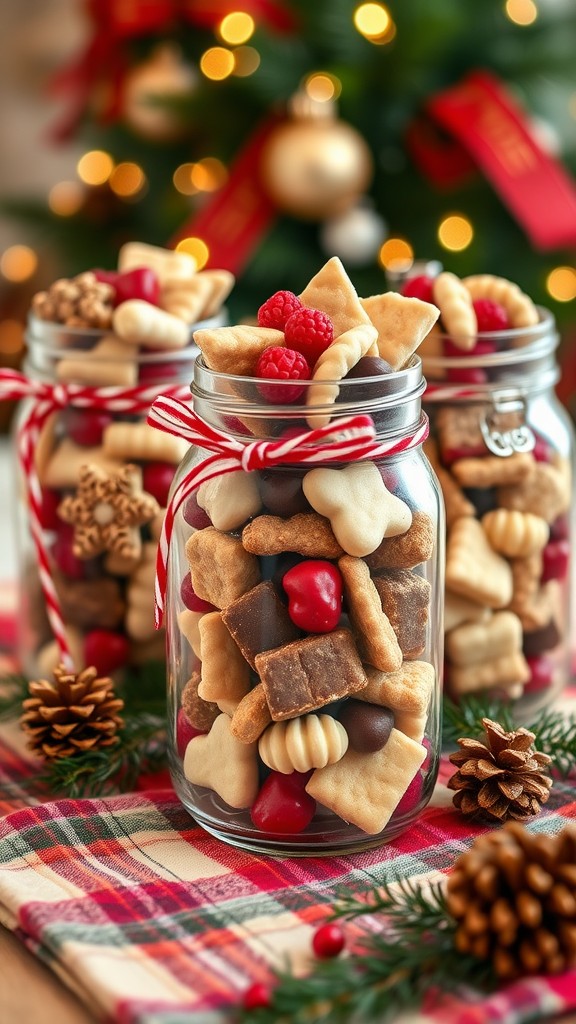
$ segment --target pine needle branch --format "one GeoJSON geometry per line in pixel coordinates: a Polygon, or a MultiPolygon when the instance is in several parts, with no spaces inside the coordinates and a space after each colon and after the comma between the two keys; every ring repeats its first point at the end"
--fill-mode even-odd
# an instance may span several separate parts
{"type": "Polygon", "coordinates": [[[552,710],[545,713],[533,724],[527,727],[535,734],[535,746],[538,750],[551,756],[553,760],[553,766],[562,777],[567,777],[576,767],[576,714],[567,715],[559,711],[552,710]]]}
{"type": "Polygon", "coordinates": [[[455,746],[459,738],[466,737],[474,737],[481,738],[484,733],[482,719],[487,718],[500,723],[505,730],[510,731],[516,727],[514,722],[512,705],[504,701],[496,699],[488,694],[463,697],[457,705],[447,697],[443,696],[443,746],[455,746]]]}
{"type": "Polygon", "coordinates": [[[0,721],[10,721],[18,718],[22,709],[22,702],[28,695],[28,681],[24,676],[15,674],[0,677],[0,721]]]}

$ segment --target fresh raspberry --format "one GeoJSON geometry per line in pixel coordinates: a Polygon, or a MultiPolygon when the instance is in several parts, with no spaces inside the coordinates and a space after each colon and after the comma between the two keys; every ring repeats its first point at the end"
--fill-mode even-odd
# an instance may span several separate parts
{"type": "MultiPolygon", "coordinates": [[[[301,353],[292,349],[279,346],[271,346],[264,350],[258,359],[255,376],[273,381],[294,381],[310,379],[310,369],[307,361],[301,353]]],[[[263,398],[272,403],[289,404],[298,401],[306,388],[288,385],[284,387],[275,383],[268,385],[258,385],[258,389],[263,398]]]]}
{"type": "Polygon", "coordinates": [[[486,298],[479,298],[473,301],[473,306],[477,320],[477,329],[479,333],[498,331],[509,329],[510,325],[507,312],[501,304],[493,300],[486,298]]]}
{"type": "Polygon", "coordinates": [[[302,307],[288,318],[284,327],[286,345],[301,353],[305,356],[311,366],[314,366],[320,355],[332,343],[334,336],[333,322],[327,314],[319,310],[302,307]]]}
{"type": "Polygon", "coordinates": [[[417,298],[423,301],[434,304],[433,295],[433,289],[434,279],[426,275],[417,275],[404,282],[401,291],[402,296],[417,298]]]}
{"type": "Polygon", "coordinates": [[[258,310],[257,321],[259,326],[273,328],[283,331],[287,320],[296,310],[301,308],[302,304],[300,300],[293,292],[286,290],[282,290],[277,292],[262,304],[258,310]]]}

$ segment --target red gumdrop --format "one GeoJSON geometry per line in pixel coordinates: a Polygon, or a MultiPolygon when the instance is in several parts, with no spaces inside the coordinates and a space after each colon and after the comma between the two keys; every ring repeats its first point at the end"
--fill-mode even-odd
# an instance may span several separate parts
{"type": "Polygon", "coordinates": [[[143,470],[143,489],[157,500],[161,507],[165,508],[167,504],[169,491],[175,472],[175,468],[173,464],[165,462],[149,462],[144,465],[143,470]]]}
{"type": "MultiPolygon", "coordinates": [[[[145,355],[139,363],[138,370],[138,382],[159,383],[170,382],[179,380],[187,364],[167,360],[145,362],[146,356],[151,355],[156,351],[165,351],[148,348],[145,355]]],[[[192,376],[192,359],[190,363],[188,378],[192,376]]]]}
{"type": "Polygon", "coordinates": [[[479,367],[460,367],[456,368],[447,368],[446,373],[447,380],[452,383],[456,383],[470,385],[480,385],[487,382],[488,376],[485,370],[479,367]]]}
{"type": "Polygon", "coordinates": [[[283,834],[295,834],[303,831],[311,821],[316,811],[316,801],[305,790],[306,783],[310,777],[311,772],[304,773],[294,772],[288,775],[273,771],[265,780],[250,810],[252,822],[259,831],[283,834]]]}
{"type": "Polygon", "coordinates": [[[116,292],[114,302],[115,306],[132,299],[142,300],[157,306],[160,298],[160,286],[157,274],[150,267],[138,267],[126,272],[118,274],[114,285],[116,292]]]}
{"type": "Polygon", "coordinates": [[[535,434],[535,445],[532,451],[532,453],[536,461],[547,463],[551,461],[552,453],[552,447],[540,436],[535,434]]]}
{"type": "Polygon", "coordinates": [[[187,524],[196,529],[203,529],[212,525],[211,521],[207,513],[198,505],[196,493],[195,491],[182,506],[182,511],[183,517],[187,524]]]}
{"type": "Polygon", "coordinates": [[[81,580],[86,578],[88,574],[88,567],[86,561],[78,558],[73,552],[73,545],[74,531],[72,526],[61,522],[59,528],[57,536],[51,550],[52,555],[57,566],[64,575],[74,580],[81,580]]]}
{"type": "Polygon", "coordinates": [[[107,270],[99,268],[92,271],[96,279],[99,283],[104,283],[116,288],[116,283],[120,275],[118,271],[112,270],[107,270]]]}
{"type": "Polygon", "coordinates": [[[554,669],[554,665],[551,659],[543,655],[539,655],[526,658],[530,672],[530,676],[524,687],[524,694],[535,693],[548,688],[553,683],[554,669]]]}
{"type": "Polygon", "coordinates": [[[192,585],[190,574],[188,572],[182,580],[180,588],[180,596],[185,606],[190,610],[198,612],[211,612],[217,610],[214,605],[202,599],[196,594],[192,585]]]}
{"type": "Polygon", "coordinates": [[[544,548],[542,553],[543,563],[541,583],[545,583],[551,580],[562,580],[566,577],[568,569],[570,554],[570,545],[567,539],[550,540],[544,548]]]}
{"type": "Polygon", "coordinates": [[[395,815],[400,814],[404,814],[414,809],[419,802],[421,797],[424,783],[424,777],[419,770],[410,783],[397,806],[394,812],[395,815]]]}
{"type": "Polygon", "coordinates": [[[570,522],[569,518],[566,514],[562,514],[550,524],[550,540],[568,539],[570,535],[570,522]]]}
{"type": "Polygon", "coordinates": [[[189,742],[194,738],[205,733],[193,726],[189,720],[183,708],[179,708],[176,725],[176,744],[178,753],[181,759],[183,759],[189,742]]]}
{"type": "Polygon", "coordinates": [[[417,298],[423,301],[434,304],[433,293],[434,278],[424,275],[416,275],[403,283],[401,290],[402,296],[417,298]]]}
{"type": "Polygon", "coordinates": [[[62,522],[57,513],[57,510],[62,500],[62,495],[58,491],[47,488],[42,488],[41,521],[42,526],[45,530],[54,531],[58,530],[62,527],[62,522]]]}
{"type": "Polygon", "coordinates": [[[443,340],[443,353],[445,357],[461,359],[464,360],[470,357],[477,357],[492,354],[496,351],[496,347],[495,343],[485,339],[477,341],[473,348],[465,351],[454,344],[448,337],[443,340]]]}
{"type": "Polygon", "coordinates": [[[289,569],[282,578],[282,585],[288,596],[288,610],[291,620],[300,628],[311,633],[321,633],[333,631],[339,622],[342,606],[342,577],[337,567],[329,562],[321,560],[306,560],[289,569]]]}
{"type": "Polygon", "coordinates": [[[319,959],[328,959],[337,957],[344,948],[345,944],[345,936],[341,927],[336,923],[328,923],[318,927],[312,938],[312,947],[315,954],[319,959]]]}
{"type": "Polygon", "coordinates": [[[95,666],[100,675],[107,675],[126,665],[129,657],[130,644],[128,638],[122,634],[106,630],[93,630],[84,637],[84,659],[87,666],[95,666]]]}
{"type": "Polygon", "coordinates": [[[268,1008],[271,1006],[272,998],[272,989],[263,983],[256,982],[249,987],[244,993],[242,1003],[244,1009],[249,1010],[268,1008]]]}
{"type": "Polygon", "coordinates": [[[84,447],[98,447],[101,443],[104,430],[114,421],[113,415],[107,411],[93,410],[70,409],[65,412],[64,424],[66,432],[71,439],[77,444],[84,447]]]}

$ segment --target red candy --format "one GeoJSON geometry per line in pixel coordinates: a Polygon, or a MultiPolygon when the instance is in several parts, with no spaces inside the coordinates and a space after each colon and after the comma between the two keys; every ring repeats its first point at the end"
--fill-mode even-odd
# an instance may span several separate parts
{"type": "Polygon", "coordinates": [[[130,645],[127,637],[121,634],[106,630],[94,630],[85,636],[84,643],[84,658],[87,666],[95,665],[100,675],[107,675],[122,667],[128,662],[130,645]]]}
{"type": "Polygon", "coordinates": [[[547,688],[552,684],[554,673],[554,665],[551,659],[543,655],[537,656],[527,657],[527,662],[530,672],[530,677],[524,687],[524,694],[535,693],[547,688]]]}
{"type": "Polygon", "coordinates": [[[424,776],[420,770],[412,780],[402,797],[394,812],[395,815],[408,813],[413,810],[421,799],[424,782],[424,776]]]}
{"type": "Polygon", "coordinates": [[[287,320],[294,312],[302,307],[301,301],[293,292],[286,290],[282,290],[277,292],[262,304],[258,310],[257,321],[259,326],[272,328],[283,331],[287,320]]]}
{"type": "Polygon", "coordinates": [[[260,831],[284,834],[295,834],[303,831],[311,821],[316,811],[316,801],[303,789],[312,772],[303,773],[295,772],[287,775],[272,771],[266,779],[259,792],[250,811],[252,822],[260,831]]]}
{"type": "Polygon", "coordinates": [[[192,585],[190,574],[188,572],[182,580],[180,590],[180,595],[183,602],[188,609],[198,612],[211,612],[217,610],[214,606],[197,596],[192,585]]]}
{"type": "Polygon", "coordinates": [[[321,959],[327,959],[337,957],[343,949],[345,945],[345,936],[340,926],[335,923],[328,923],[319,927],[314,934],[312,940],[312,944],[313,950],[316,956],[321,959]]]}
{"type": "Polygon", "coordinates": [[[194,738],[204,734],[191,724],[183,708],[179,708],[176,725],[176,743],[179,756],[183,759],[189,742],[194,738]]]}
{"type": "Polygon", "coordinates": [[[479,357],[492,354],[496,351],[496,345],[491,341],[487,339],[478,340],[472,349],[464,351],[453,343],[448,337],[443,340],[443,355],[448,358],[466,359],[472,357],[479,357]]]}
{"type": "Polygon", "coordinates": [[[535,434],[535,445],[532,453],[536,461],[541,462],[550,462],[552,455],[552,447],[540,436],[535,434]]]}
{"type": "MultiPolygon", "coordinates": [[[[258,360],[255,373],[256,377],[268,379],[273,382],[310,380],[310,367],[302,354],[292,349],[279,346],[271,346],[263,351],[258,360]]],[[[299,400],[304,391],[304,387],[295,387],[288,385],[284,387],[279,384],[275,383],[268,386],[264,384],[258,385],[258,389],[263,398],[272,403],[290,404],[299,400]]]]}
{"type": "Polygon", "coordinates": [[[476,315],[477,323],[477,328],[479,333],[500,331],[509,329],[510,325],[508,315],[506,309],[499,303],[493,300],[486,298],[479,298],[473,301],[473,308],[476,315]]]}
{"type": "Polygon", "coordinates": [[[42,488],[41,521],[42,527],[46,530],[55,531],[60,529],[62,522],[58,517],[57,510],[62,500],[62,495],[58,491],[47,488],[42,488]]]}
{"type": "Polygon", "coordinates": [[[306,560],[296,565],[285,573],[281,583],[289,598],[288,610],[291,620],[300,628],[311,633],[324,633],[335,629],[340,619],[342,603],[342,578],[336,566],[329,562],[321,560],[306,560]]]}
{"type": "Polygon", "coordinates": [[[160,287],[157,275],[150,267],[139,267],[123,273],[101,270],[94,271],[97,281],[111,285],[115,290],[113,305],[117,306],[127,300],[136,299],[145,301],[158,306],[160,297],[160,287]]]}
{"type": "Polygon", "coordinates": [[[460,367],[458,368],[448,368],[446,372],[447,380],[454,383],[473,385],[477,385],[486,384],[488,377],[486,371],[479,367],[460,367]]]}
{"type": "Polygon", "coordinates": [[[147,462],[143,468],[143,490],[155,497],[162,508],[166,508],[168,497],[168,493],[174,476],[175,468],[173,464],[165,462],[147,462]]]}
{"type": "Polygon", "coordinates": [[[433,295],[433,289],[434,279],[426,275],[418,275],[411,278],[404,283],[401,290],[403,296],[417,298],[423,301],[434,304],[433,295]]]}
{"type": "Polygon", "coordinates": [[[65,413],[65,423],[66,431],[71,439],[77,444],[84,447],[95,447],[101,444],[103,432],[113,421],[114,416],[106,411],[70,409],[65,413]]]}
{"type": "Polygon", "coordinates": [[[196,493],[193,493],[184,504],[182,508],[183,517],[187,524],[196,529],[202,529],[211,526],[211,521],[207,513],[198,505],[196,493]]]}
{"type": "Polygon", "coordinates": [[[319,357],[332,342],[334,337],[333,322],[327,314],[319,310],[302,307],[289,317],[285,325],[285,340],[286,346],[299,352],[304,356],[310,366],[314,366],[319,357]]]}
{"type": "Polygon", "coordinates": [[[56,539],[52,548],[52,555],[57,566],[64,575],[74,580],[81,580],[86,578],[88,574],[88,567],[85,560],[80,560],[72,551],[73,543],[74,530],[71,525],[61,523],[59,529],[56,539]]]}
{"type": "Polygon", "coordinates": [[[551,580],[562,580],[566,577],[568,569],[570,553],[570,545],[568,541],[563,539],[549,541],[542,551],[543,563],[541,582],[545,583],[551,580]]]}
{"type": "Polygon", "coordinates": [[[272,996],[272,992],[270,988],[263,983],[256,982],[245,991],[242,1002],[244,1009],[249,1010],[267,1008],[271,1006],[272,996]]]}
{"type": "Polygon", "coordinates": [[[565,514],[561,514],[550,526],[550,540],[568,539],[570,532],[570,524],[568,516],[565,514]]]}

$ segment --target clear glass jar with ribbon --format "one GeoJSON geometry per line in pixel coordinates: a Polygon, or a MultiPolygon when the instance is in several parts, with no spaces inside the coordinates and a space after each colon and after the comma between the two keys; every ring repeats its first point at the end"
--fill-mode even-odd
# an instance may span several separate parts
{"type": "Polygon", "coordinates": [[[439,476],[446,504],[447,544],[445,623],[445,686],[451,698],[488,691],[514,702],[517,719],[534,721],[534,714],[552,702],[570,677],[574,633],[572,628],[574,436],[570,418],[554,393],[559,371],[555,358],[558,336],[552,314],[539,308],[537,321],[528,326],[479,333],[472,339],[436,336],[423,360],[427,386],[424,400],[432,428],[425,449],[439,476]]]}
{"type": "Polygon", "coordinates": [[[442,657],[443,509],[438,483],[421,448],[429,427],[420,407],[424,385],[419,357],[412,357],[406,368],[377,378],[347,379],[335,384],[336,404],[314,405],[314,382],[260,380],[217,373],[197,359],[192,387],[193,407],[162,396],[154,403],[148,422],[192,444],[175,478],[158,550],[157,620],[166,624],[168,655],[170,759],[174,787],[185,806],[205,829],[230,844],[268,853],[302,855],[349,852],[382,843],[406,829],[428,801],[435,781],[439,750],[439,682],[442,657]],[[285,393],[290,386],[301,390],[297,400],[288,404],[285,393]]]}
{"type": "MultiPolygon", "coordinates": [[[[103,675],[128,668],[157,665],[158,684],[164,686],[165,664],[164,640],[154,630],[153,597],[156,545],[174,471],[187,447],[186,441],[162,437],[145,423],[151,404],[160,392],[184,398],[197,348],[192,344],[173,351],[122,344],[106,330],[72,326],[41,320],[32,314],[27,327],[27,356],[23,372],[1,371],[0,394],[5,399],[22,399],[15,422],[14,447],[19,466],[16,489],[20,596],[18,625],[20,663],[29,678],[48,677],[60,662],[77,672],[92,664],[103,675]]],[[[209,322],[216,326],[224,320],[220,314],[209,322]]]]}

